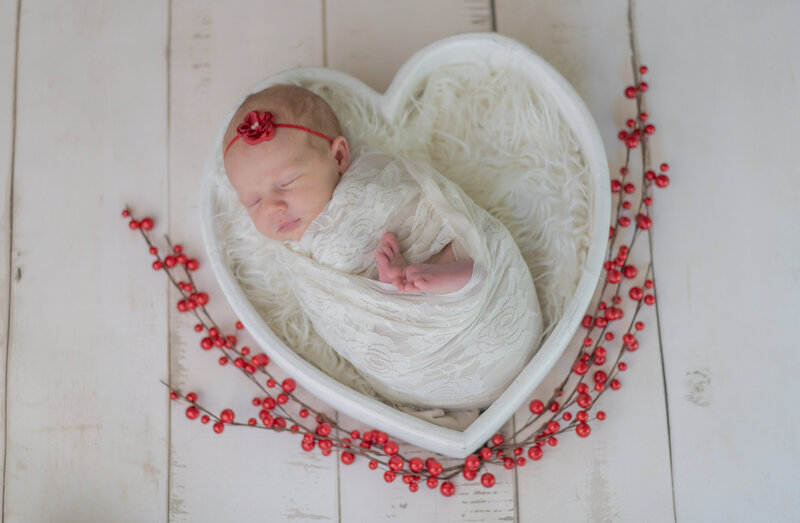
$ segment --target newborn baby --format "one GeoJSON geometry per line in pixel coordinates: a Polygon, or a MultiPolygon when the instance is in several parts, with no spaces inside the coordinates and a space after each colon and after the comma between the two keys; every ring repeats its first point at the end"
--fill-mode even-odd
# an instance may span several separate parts
{"type": "Polygon", "coordinates": [[[397,403],[420,408],[438,407],[452,410],[485,408],[504,390],[537,349],[543,325],[530,272],[507,230],[454,185],[425,163],[395,157],[364,145],[351,151],[333,111],[321,97],[297,86],[276,85],[248,97],[234,114],[223,141],[225,172],[259,233],[281,243],[281,269],[318,334],[339,354],[350,361],[381,396],[397,403]]]}

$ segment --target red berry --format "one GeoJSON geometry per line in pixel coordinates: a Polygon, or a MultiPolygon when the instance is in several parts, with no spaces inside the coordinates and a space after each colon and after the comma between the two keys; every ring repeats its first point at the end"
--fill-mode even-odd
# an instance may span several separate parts
{"type": "Polygon", "coordinates": [[[545,408],[543,404],[540,400],[534,400],[530,403],[529,407],[532,413],[536,414],[540,414],[544,412],[545,408]]]}
{"type": "Polygon", "coordinates": [[[655,302],[655,297],[652,295],[649,294],[644,297],[644,303],[647,305],[653,305],[655,302]]]}
{"type": "Polygon", "coordinates": [[[660,188],[664,188],[668,186],[670,181],[668,176],[661,174],[663,175],[658,175],[655,180],[656,185],[660,188]]]}
{"type": "Polygon", "coordinates": [[[149,253],[152,255],[156,255],[158,253],[158,249],[154,246],[151,246],[149,249],[149,253]]]}
{"type": "Polygon", "coordinates": [[[560,430],[560,426],[558,422],[554,421],[550,421],[547,425],[547,431],[552,434],[557,432],[560,430]]]}
{"type": "Polygon", "coordinates": [[[611,192],[614,193],[618,193],[620,190],[622,186],[620,181],[618,180],[612,180],[611,183],[611,192]]]}
{"type": "Polygon", "coordinates": [[[488,473],[484,473],[481,477],[481,483],[484,487],[488,488],[491,488],[495,483],[495,479],[493,475],[493,474],[486,472],[488,473]]]}
{"type": "Polygon", "coordinates": [[[543,452],[539,446],[533,446],[529,448],[528,453],[528,457],[532,460],[537,461],[542,458],[543,452]]]}
{"type": "Polygon", "coordinates": [[[383,445],[383,449],[386,454],[392,456],[398,453],[399,447],[397,443],[393,441],[386,441],[383,445]]]}
{"type": "Polygon", "coordinates": [[[585,393],[583,393],[578,395],[577,400],[578,405],[583,409],[587,409],[591,407],[592,401],[592,397],[585,393]]]}
{"type": "Polygon", "coordinates": [[[409,462],[409,468],[411,471],[416,473],[421,472],[424,466],[424,462],[421,458],[415,457],[416,458],[412,458],[409,462]]]}
{"type": "Polygon", "coordinates": [[[139,228],[140,227],[140,223],[139,222],[135,220],[131,220],[129,223],[129,225],[130,229],[134,230],[139,228]]]}
{"type": "Polygon", "coordinates": [[[585,422],[581,422],[576,425],[576,432],[578,436],[583,438],[588,437],[591,431],[591,430],[590,426],[586,423],[585,422]]]}
{"type": "Polygon", "coordinates": [[[177,400],[179,397],[178,393],[173,391],[171,391],[170,394],[170,398],[173,400],[177,400]]]}
{"type": "Polygon", "coordinates": [[[609,385],[611,389],[616,390],[617,390],[621,387],[621,383],[616,379],[613,379],[610,383],[609,385]]]}
{"type": "Polygon", "coordinates": [[[352,464],[354,462],[355,456],[350,452],[343,452],[341,455],[341,460],[343,464],[348,465],[352,464]]]}
{"type": "Polygon", "coordinates": [[[664,163],[660,164],[660,171],[663,172],[668,172],[669,170],[669,166],[667,163],[664,163]]]}
{"type": "Polygon", "coordinates": [[[378,463],[377,461],[373,459],[374,460],[370,460],[368,467],[373,470],[377,469],[378,465],[378,463]]]}
{"type": "Polygon", "coordinates": [[[647,170],[645,173],[645,178],[648,180],[654,180],[656,176],[655,172],[651,170],[647,170]]]}
{"type": "Polygon", "coordinates": [[[210,421],[210,417],[207,415],[203,415],[201,418],[201,423],[206,424],[210,421]]]}
{"type": "Polygon", "coordinates": [[[199,415],[199,411],[196,407],[192,405],[187,408],[185,413],[187,418],[192,420],[196,419],[199,415]]]}
{"type": "Polygon", "coordinates": [[[646,112],[642,112],[639,117],[639,119],[643,122],[647,121],[648,117],[648,115],[646,112]]]}
{"type": "Polygon", "coordinates": [[[186,262],[186,266],[188,270],[193,271],[197,270],[199,266],[199,262],[195,259],[190,259],[186,262]]]}
{"type": "Polygon", "coordinates": [[[651,218],[644,214],[640,214],[637,218],[637,223],[638,227],[644,230],[647,230],[651,228],[652,222],[651,218]]]}
{"type": "Polygon", "coordinates": [[[638,87],[641,92],[645,92],[648,90],[649,86],[646,82],[640,82],[639,86],[638,87]]]}
{"type": "Polygon", "coordinates": [[[653,287],[654,285],[654,284],[653,280],[648,279],[647,281],[646,279],[644,286],[649,289],[653,287]]]}
{"type": "Polygon", "coordinates": [[[434,477],[429,477],[426,481],[426,485],[431,489],[435,489],[438,485],[438,479],[434,477]]]}
{"type": "Polygon", "coordinates": [[[556,437],[552,436],[547,439],[547,443],[548,445],[553,447],[557,446],[558,442],[558,440],[556,437]]]}
{"type": "Polygon", "coordinates": [[[603,420],[606,418],[606,413],[603,411],[598,411],[596,414],[597,419],[602,421],[603,420]]]}
{"type": "Polygon", "coordinates": [[[224,428],[224,427],[223,423],[220,422],[216,422],[213,426],[213,428],[214,432],[218,434],[223,432],[224,428]]]}
{"type": "Polygon", "coordinates": [[[177,304],[177,309],[181,312],[186,312],[187,310],[187,302],[184,300],[179,300],[177,304]]]}
{"type": "Polygon", "coordinates": [[[639,69],[640,74],[645,74],[648,72],[648,68],[646,66],[642,65],[639,69]]]}
{"type": "Polygon", "coordinates": [[[618,222],[620,226],[625,227],[626,227],[630,225],[630,219],[627,217],[623,216],[619,218],[618,222]]]}
{"type": "Polygon", "coordinates": [[[627,98],[634,98],[636,95],[636,90],[633,86],[629,86],[625,89],[624,93],[627,98]]]}
{"type": "Polygon", "coordinates": [[[462,470],[462,474],[464,478],[468,481],[475,479],[476,475],[476,471],[471,469],[466,469],[466,468],[462,470]]]}
{"type": "Polygon", "coordinates": [[[474,454],[466,457],[464,463],[465,469],[472,470],[477,470],[480,466],[480,457],[474,454]]]}
{"type": "Polygon", "coordinates": [[[208,303],[209,299],[208,295],[206,293],[200,292],[202,293],[197,293],[195,299],[198,304],[202,306],[206,305],[208,303]]]}
{"type": "Polygon", "coordinates": [[[154,225],[154,221],[150,218],[145,218],[140,222],[140,227],[145,230],[150,230],[152,229],[154,225]]]}
{"type": "Polygon", "coordinates": [[[158,270],[162,269],[163,265],[161,261],[157,260],[152,263],[152,267],[154,270],[158,270]]]}
{"type": "Polygon", "coordinates": [[[639,321],[637,321],[634,326],[635,326],[636,330],[643,330],[645,326],[643,322],[639,321]]]}
{"type": "Polygon", "coordinates": [[[577,361],[573,366],[573,371],[578,375],[584,375],[588,370],[588,366],[585,362],[581,361],[577,361]]]}
{"type": "Polygon", "coordinates": [[[221,412],[220,416],[220,420],[224,423],[229,423],[233,422],[234,418],[234,412],[230,409],[225,409],[221,412]]]}
{"type": "Polygon", "coordinates": [[[439,462],[432,458],[428,458],[426,461],[426,467],[428,471],[431,476],[439,476],[443,471],[443,467],[439,462]]]}
{"type": "Polygon", "coordinates": [[[295,381],[291,378],[288,378],[282,381],[282,388],[287,394],[292,392],[296,389],[296,385],[295,381]]]}
{"type": "Polygon", "coordinates": [[[637,270],[635,266],[631,265],[627,265],[623,268],[623,272],[625,277],[630,279],[634,278],[637,274],[637,270]]]}
{"type": "Polygon", "coordinates": [[[655,133],[655,126],[651,124],[649,124],[645,126],[644,129],[645,134],[651,135],[655,133]]]}
{"type": "Polygon", "coordinates": [[[128,209],[126,209],[122,211],[122,217],[129,217],[131,213],[130,212],[128,209]]]}
{"type": "Polygon", "coordinates": [[[637,301],[641,300],[643,295],[643,292],[641,288],[637,287],[632,287],[629,292],[629,296],[632,300],[637,301]]]}
{"type": "Polygon", "coordinates": [[[490,448],[486,447],[483,447],[479,452],[480,457],[484,460],[488,460],[491,459],[493,452],[490,448]]]}
{"type": "Polygon", "coordinates": [[[176,259],[179,264],[186,264],[188,259],[184,254],[181,254],[177,256],[176,259]]]}
{"type": "Polygon", "coordinates": [[[607,275],[607,279],[610,283],[615,284],[620,282],[621,278],[621,274],[619,271],[615,270],[610,270],[607,275]]]}
{"type": "Polygon", "coordinates": [[[400,457],[395,455],[390,458],[388,462],[388,465],[391,471],[399,471],[403,469],[404,465],[404,461],[400,457]]]}
{"type": "Polygon", "coordinates": [[[621,130],[618,134],[618,139],[623,141],[627,139],[628,138],[628,134],[625,130],[621,130]]]}
{"type": "Polygon", "coordinates": [[[554,401],[550,404],[549,409],[552,412],[558,412],[560,409],[560,405],[559,403],[554,401]]]}
{"type": "Polygon", "coordinates": [[[418,491],[419,486],[418,485],[416,482],[410,482],[409,485],[409,489],[411,492],[415,492],[418,491]]]}
{"type": "Polygon", "coordinates": [[[618,367],[619,371],[623,372],[624,371],[627,369],[627,364],[624,362],[620,362],[618,365],[618,367]]]}
{"type": "Polygon", "coordinates": [[[452,482],[448,481],[446,481],[441,484],[440,490],[441,492],[445,497],[449,497],[453,495],[455,491],[455,488],[452,482]]]}
{"type": "Polygon", "coordinates": [[[390,471],[385,471],[384,474],[384,480],[388,483],[392,483],[395,479],[396,475],[394,472],[390,471]]]}
{"type": "Polygon", "coordinates": [[[237,321],[235,325],[237,327],[235,328],[240,330],[244,328],[244,326],[242,322],[241,321],[237,321]]]}

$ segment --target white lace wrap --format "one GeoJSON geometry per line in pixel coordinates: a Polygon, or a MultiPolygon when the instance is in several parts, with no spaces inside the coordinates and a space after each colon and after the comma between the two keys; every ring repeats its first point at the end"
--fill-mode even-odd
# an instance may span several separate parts
{"type": "Polygon", "coordinates": [[[317,332],[337,353],[349,360],[377,392],[389,400],[419,408],[439,407],[454,410],[484,408],[493,402],[535,353],[542,333],[542,318],[530,271],[507,228],[468,198],[461,189],[424,162],[394,157],[371,148],[354,151],[354,161],[337,186],[330,202],[297,242],[285,242],[279,253],[288,283],[317,332]],[[392,285],[378,281],[374,256],[384,232],[395,233],[408,263],[422,263],[452,241],[460,252],[476,261],[471,281],[461,290],[444,295],[398,293],[392,285]]]}

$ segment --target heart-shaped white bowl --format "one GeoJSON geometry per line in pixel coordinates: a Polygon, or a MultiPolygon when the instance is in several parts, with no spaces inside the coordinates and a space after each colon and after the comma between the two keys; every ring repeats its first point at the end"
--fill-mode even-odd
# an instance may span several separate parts
{"type": "Polygon", "coordinates": [[[353,390],[308,363],[279,339],[270,329],[248,299],[227,263],[216,215],[215,185],[213,177],[217,168],[221,142],[233,109],[219,129],[204,168],[201,210],[202,233],[213,270],[227,299],[254,339],[275,362],[301,385],[335,409],[406,442],[450,457],[465,457],[474,451],[502,426],[527,399],[559,359],[575,332],[591,299],[600,274],[607,241],[610,207],[608,168],[605,153],[598,131],[585,105],[565,79],[530,49],[511,39],[489,32],[454,36],[436,42],[418,52],[402,66],[385,94],[381,95],[349,75],[325,68],[302,68],[286,71],[270,77],[255,85],[249,92],[257,92],[272,84],[302,81],[330,82],[343,86],[372,103],[387,121],[394,118],[418,83],[436,69],[447,65],[468,63],[491,65],[512,61],[525,72],[538,87],[547,91],[574,135],[590,174],[591,241],[576,289],[562,315],[538,351],[503,394],[464,431],[447,429],[402,412],[353,390]]]}

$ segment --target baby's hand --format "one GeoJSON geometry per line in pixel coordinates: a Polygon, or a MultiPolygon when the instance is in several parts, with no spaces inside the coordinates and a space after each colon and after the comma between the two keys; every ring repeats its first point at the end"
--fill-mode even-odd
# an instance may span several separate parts
{"type": "Polygon", "coordinates": [[[404,283],[404,271],[407,266],[406,259],[401,255],[399,245],[395,237],[390,233],[386,233],[383,237],[378,250],[375,255],[379,273],[379,281],[386,283],[390,283],[399,289],[404,283]]]}

